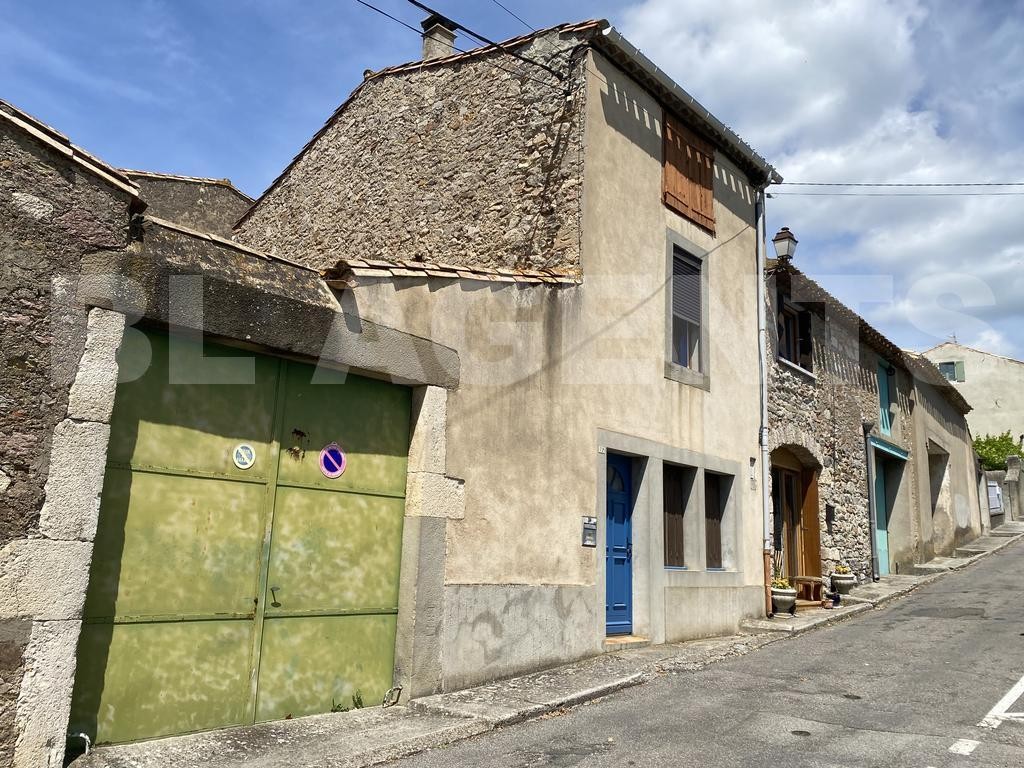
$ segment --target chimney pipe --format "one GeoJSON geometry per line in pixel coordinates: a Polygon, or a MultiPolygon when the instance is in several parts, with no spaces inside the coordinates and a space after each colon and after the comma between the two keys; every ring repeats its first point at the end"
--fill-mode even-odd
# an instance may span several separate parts
{"type": "Polygon", "coordinates": [[[437,13],[431,13],[421,24],[423,31],[423,41],[422,56],[423,60],[445,57],[455,53],[454,46],[457,25],[449,19],[437,13]]]}

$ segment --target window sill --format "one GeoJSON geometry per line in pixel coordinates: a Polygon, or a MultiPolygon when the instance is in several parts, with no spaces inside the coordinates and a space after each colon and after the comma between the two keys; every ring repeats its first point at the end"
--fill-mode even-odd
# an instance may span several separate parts
{"type": "Polygon", "coordinates": [[[686,566],[664,566],[664,569],[668,571],[688,571],[690,567],[686,566]]]}
{"type": "Polygon", "coordinates": [[[817,381],[817,377],[815,374],[799,365],[781,357],[776,357],[777,362],[784,367],[799,373],[815,383],[817,381]]]}
{"type": "Polygon", "coordinates": [[[684,384],[710,392],[710,377],[706,374],[680,365],[670,361],[666,361],[664,371],[665,378],[684,384]]]}

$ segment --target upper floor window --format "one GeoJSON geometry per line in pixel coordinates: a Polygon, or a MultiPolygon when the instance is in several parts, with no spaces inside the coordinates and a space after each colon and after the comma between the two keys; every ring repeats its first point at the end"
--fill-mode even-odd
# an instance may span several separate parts
{"type": "Polygon", "coordinates": [[[890,379],[895,373],[894,369],[884,360],[879,362],[877,372],[880,413],[880,421],[879,426],[882,433],[890,436],[892,428],[892,404],[890,386],[890,379]]]}
{"type": "Polygon", "coordinates": [[[713,185],[714,173],[714,147],[666,112],[663,123],[663,200],[668,207],[712,233],[715,229],[713,185]]]}
{"type": "Polygon", "coordinates": [[[672,290],[672,363],[697,371],[701,370],[701,328],[702,318],[701,295],[701,261],[677,251],[673,257],[672,290]]]}
{"type": "Polygon", "coordinates": [[[779,310],[778,323],[778,356],[810,372],[813,368],[813,343],[811,329],[811,313],[792,304],[784,294],[780,292],[778,299],[779,310]]]}
{"type": "Polygon", "coordinates": [[[963,361],[939,362],[938,368],[947,380],[955,382],[961,382],[965,381],[965,366],[963,361]]]}

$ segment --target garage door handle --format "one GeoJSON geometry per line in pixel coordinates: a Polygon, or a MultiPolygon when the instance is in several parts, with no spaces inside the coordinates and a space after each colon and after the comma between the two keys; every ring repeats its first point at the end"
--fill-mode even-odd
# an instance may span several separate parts
{"type": "Polygon", "coordinates": [[[277,600],[276,593],[280,588],[279,586],[273,586],[269,588],[271,589],[272,597],[271,606],[276,608],[281,606],[281,603],[277,600]]]}

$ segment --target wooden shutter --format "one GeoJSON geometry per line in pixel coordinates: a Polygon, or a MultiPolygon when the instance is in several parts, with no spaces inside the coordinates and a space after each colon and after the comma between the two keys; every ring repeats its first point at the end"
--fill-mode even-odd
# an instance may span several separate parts
{"type": "Polygon", "coordinates": [[[665,558],[664,566],[672,567],[685,567],[684,532],[684,520],[686,497],[684,489],[684,476],[685,470],[681,467],[665,464],[663,476],[665,558]]]}
{"type": "Polygon", "coordinates": [[[718,476],[710,474],[705,474],[705,521],[706,543],[706,568],[719,568],[723,567],[721,522],[722,524],[723,510],[721,492],[721,485],[722,479],[718,476]]]}
{"type": "Polygon", "coordinates": [[[665,113],[663,121],[663,201],[673,210],[713,233],[715,228],[713,190],[714,166],[714,149],[711,144],[698,136],[671,115],[665,113]]]}
{"type": "Polygon", "coordinates": [[[811,313],[806,310],[801,310],[798,315],[799,358],[798,362],[806,371],[813,371],[813,355],[812,324],[811,313]]]}
{"type": "Polygon", "coordinates": [[[701,325],[701,288],[700,263],[684,256],[675,255],[673,259],[673,275],[672,286],[673,300],[672,307],[674,315],[697,325],[701,325]]]}

